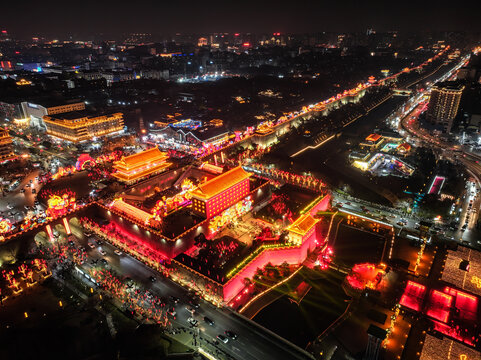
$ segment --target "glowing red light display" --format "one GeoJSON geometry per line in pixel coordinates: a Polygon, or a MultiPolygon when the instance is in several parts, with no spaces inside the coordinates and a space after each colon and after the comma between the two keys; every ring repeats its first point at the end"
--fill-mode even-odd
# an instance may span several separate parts
{"type": "Polygon", "coordinates": [[[452,303],[453,301],[453,296],[444,293],[437,290],[433,290],[430,297],[429,301],[430,305],[426,313],[429,316],[442,322],[446,323],[448,320],[452,303]]]}
{"type": "Polygon", "coordinates": [[[416,283],[412,281],[408,281],[405,291],[400,300],[400,304],[408,308],[418,311],[420,311],[421,307],[426,291],[426,286],[416,283]]]}

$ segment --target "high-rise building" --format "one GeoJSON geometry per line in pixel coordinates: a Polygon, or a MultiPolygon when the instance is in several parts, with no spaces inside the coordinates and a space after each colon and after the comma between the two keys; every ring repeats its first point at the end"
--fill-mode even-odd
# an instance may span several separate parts
{"type": "Polygon", "coordinates": [[[449,133],[451,130],[453,121],[456,116],[464,87],[462,84],[455,82],[444,82],[436,84],[432,87],[430,100],[428,105],[427,118],[431,123],[443,126],[444,132],[449,133]]]}

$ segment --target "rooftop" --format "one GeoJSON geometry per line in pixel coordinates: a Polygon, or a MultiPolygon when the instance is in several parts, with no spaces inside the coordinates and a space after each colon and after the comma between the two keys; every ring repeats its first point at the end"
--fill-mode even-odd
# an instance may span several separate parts
{"type": "Polygon", "coordinates": [[[310,213],[306,213],[298,218],[295,222],[291,224],[288,228],[289,231],[292,231],[301,235],[304,235],[319,221],[310,215],[310,213]]]}
{"type": "Polygon", "coordinates": [[[398,148],[402,148],[406,150],[407,151],[409,151],[411,149],[411,145],[407,143],[403,143],[399,145],[398,148]]]}
{"type": "Polygon", "coordinates": [[[1,129],[0,127],[0,138],[6,138],[10,137],[9,133],[4,129],[1,129]]]}
{"type": "Polygon", "coordinates": [[[115,165],[119,165],[124,167],[129,168],[135,167],[142,164],[156,160],[163,159],[167,159],[168,155],[164,152],[162,152],[156,147],[154,147],[143,151],[129,156],[123,157],[119,161],[115,162],[115,165]]]}
{"type": "Polygon", "coordinates": [[[369,141],[375,142],[378,141],[382,136],[379,134],[372,133],[374,134],[370,134],[367,138],[364,140],[369,141]]]}
{"type": "Polygon", "coordinates": [[[189,130],[183,129],[184,133],[188,134],[189,132],[194,136],[201,141],[206,141],[212,138],[229,133],[228,129],[224,126],[216,127],[208,126],[210,127],[206,127],[199,129],[193,130],[189,130]]]}
{"type": "Polygon", "coordinates": [[[87,118],[94,118],[107,115],[111,116],[116,114],[107,114],[95,112],[87,110],[83,110],[81,111],[74,111],[65,113],[49,115],[49,117],[50,117],[56,120],[73,120],[87,118]]]}
{"type": "Polygon", "coordinates": [[[462,83],[455,81],[447,81],[443,82],[439,82],[434,85],[433,84],[433,89],[439,89],[448,90],[461,91],[464,89],[464,85],[462,83]]]}
{"type": "Polygon", "coordinates": [[[75,104],[81,103],[84,104],[84,102],[79,99],[54,99],[48,98],[50,99],[43,99],[39,101],[30,101],[30,103],[37,104],[42,106],[46,108],[56,107],[75,104]]]}
{"type": "Polygon", "coordinates": [[[192,191],[192,195],[198,198],[207,199],[212,197],[220,193],[245,179],[249,178],[252,175],[248,173],[240,166],[228,171],[204,183],[199,185],[198,188],[192,191]]]}

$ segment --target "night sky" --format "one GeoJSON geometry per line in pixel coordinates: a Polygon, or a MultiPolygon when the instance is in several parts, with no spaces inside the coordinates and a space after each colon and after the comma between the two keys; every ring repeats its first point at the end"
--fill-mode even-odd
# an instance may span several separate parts
{"type": "Polygon", "coordinates": [[[17,0],[5,2],[0,10],[0,26],[19,38],[28,38],[32,36],[55,36],[60,38],[72,35],[76,37],[101,33],[113,38],[120,37],[129,32],[149,32],[155,34],[173,34],[177,32],[191,32],[195,33],[210,32],[277,32],[357,31],[373,28],[379,31],[387,30],[414,31],[437,30],[458,30],[481,31],[481,1],[453,1],[436,0],[402,1],[310,0],[273,1],[269,0],[210,0],[206,1],[178,0],[153,0],[119,1],[106,0],[62,1],[58,0],[48,1],[17,0]]]}

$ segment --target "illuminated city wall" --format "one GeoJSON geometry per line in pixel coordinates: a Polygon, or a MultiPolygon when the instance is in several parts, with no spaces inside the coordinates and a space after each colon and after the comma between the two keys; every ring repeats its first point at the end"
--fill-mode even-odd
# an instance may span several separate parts
{"type": "Polygon", "coordinates": [[[231,279],[224,285],[223,293],[224,301],[228,302],[242,290],[244,286],[244,278],[251,278],[255,275],[257,268],[263,268],[266,264],[270,263],[275,266],[281,265],[282,263],[286,262],[290,264],[300,264],[305,260],[309,251],[313,250],[316,245],[317,236],[316,235],[316,228],[313,228],[301,246],[297,247],[288,247],[277,249],[266,249],[253,260],[249,263],[231,279]]]}
{"type": "MultiPolygon", "coordinates": [[[[115,224],[116,228],[126,236],[135,241],[135,242],[144,243],[158,251],[168,258],[172,258],[185,251],[193,245],[193,236],[173,240],[162,237],[155,230],[150,230],[146,227],[136,223],[125,216],[121,216],[113,212],[98,206],[97,209],[99,216],[115,224]]],[[[88,218],[92,218],[92,214],[89,214],[88,218]]]]}
{"type": "Polygon", "coordinates": [[[322,199],[309,210],[309,212],[312,216],[316,215],[317,212],[322,211],[327,211],[329,207],[330,203],[330,200],[331,196],[329,195],[325,195],[322,199]]]}

